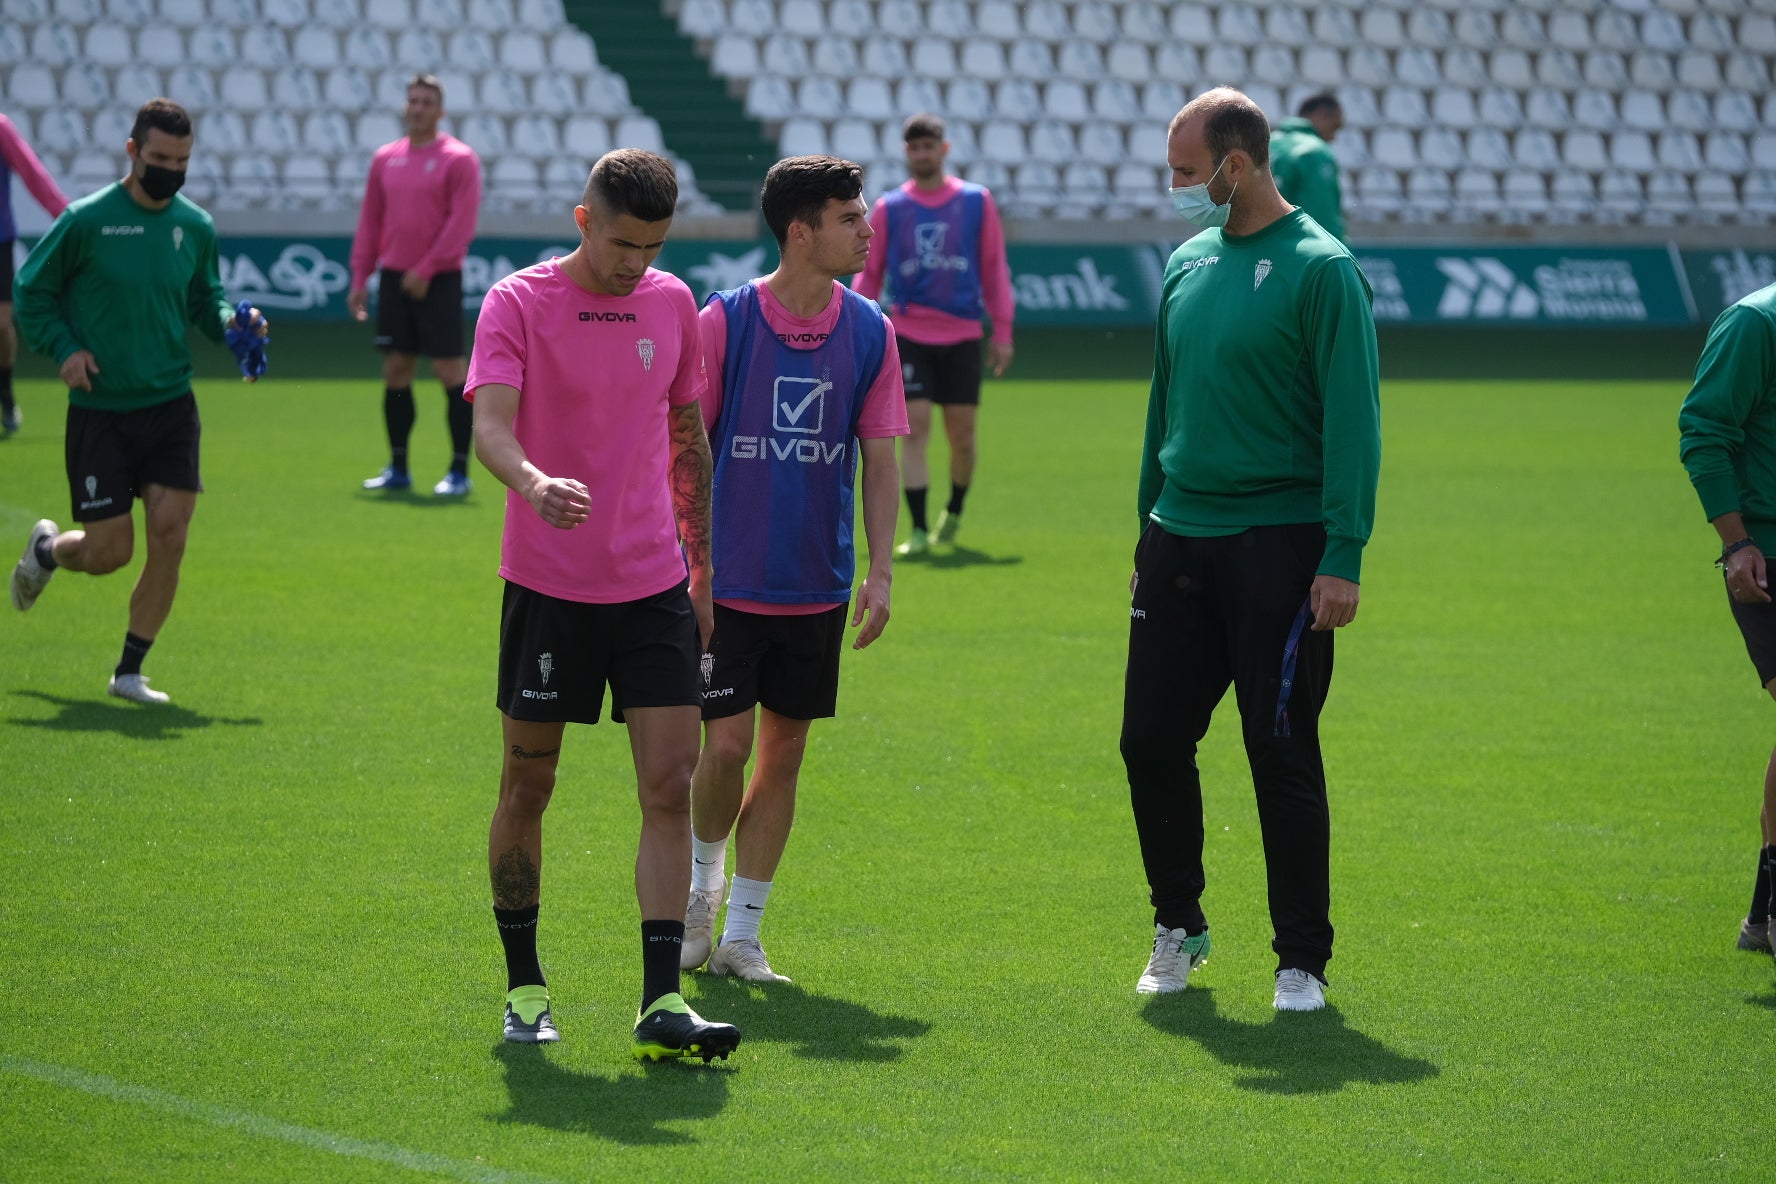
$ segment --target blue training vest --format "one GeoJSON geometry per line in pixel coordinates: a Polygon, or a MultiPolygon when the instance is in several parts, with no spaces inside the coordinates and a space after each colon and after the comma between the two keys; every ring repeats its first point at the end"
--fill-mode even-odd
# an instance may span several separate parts
{"type": "Polygon", "coordinates": [[[880,373],[887,347],[886,319],[875,303],[841,287],[843,305],[827,341],[813,349],[798,349],[782,343],[764,317],[755,283],[710,296],[723,304],[727,326],[722,408],[710,434],[713,454],[713,552],[715,597],[783,604],[835,604],[849,601],[854,573],[854,483],[858,460],[856,429],[866,395],[880,373]]]}
{"type": "Polygon", "coordinates": [[[985,204],[985,189],[965,181],[960,191],[944,205],[933,209],[915,202],[903,189],[893,190],[881,200],[887,211],[887,277],[894,308],[915,304],[970,320],[980,320],[984,312],[979,274],[981,230],[985,204]]]}

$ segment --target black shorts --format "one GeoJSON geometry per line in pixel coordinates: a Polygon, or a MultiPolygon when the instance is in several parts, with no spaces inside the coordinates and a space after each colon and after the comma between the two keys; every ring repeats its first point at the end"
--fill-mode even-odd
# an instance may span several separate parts
{"type": "Polygon", "coordinates": [[[440,272],[432,276],[425,299],[415,302],[401,288],[402,271],[384,268],[380,272],[375,343],[378,349],[404,354],[434,358],[453,358],[466,356],[461,271],[440,272]]]}
{"type": "Polygon", "coordinates": [[[194,396],[190,392],[170,401],[134,411],[108,411],[69,405],[66,425],[65,456],[74,521],[94,522],[130,513],[132,502],[150,483],[181,490],[202,492],[199,465],[201,424],[194,396]]]}
{"type": "Polygon", "coordinates": [[[607,681],[612,691],[612,721],[623,722],[623,709],[698,705],[699,632],[685,583],[632,602],[593,604],[556,599],[508,581],[503,600],[497,707],[510,718],[524,721],[598,723],[607,681]]]}
{"type": "Polygon", "coordinates": [[[1776,676],[1776,602],[1762,603],[1739,603],[1728,590],[1727,595],[1734,618],[1740,629],[1749,655],[1762,684],[1767,686],[1776,676]]]}
{"type": "Polygon", "coordinates": [[[906,399],[928,399],[943,405],[978,405],[980,401],[983,369],[981,342],[977,340],[948,345],[929,345],[918,343],[897,334],[897,343],[902,365],[906,399]]]}
{"type": "Polygon", "coordinates": [[[739,714],[759,705],[789,719],[808,720],[835,716],[840,659],[848,605],[839,605],[821,613],[798,615],[764,615],[716,604],[710,654],[704,656],[702,706],[705,721],[739,714]]]}
{"type": "Polygon", "coordinates": [[[0,240],[0,303],[11,303],[13,299],[13,286],[15,278],[14,252],[16,239],[0,240]]]}

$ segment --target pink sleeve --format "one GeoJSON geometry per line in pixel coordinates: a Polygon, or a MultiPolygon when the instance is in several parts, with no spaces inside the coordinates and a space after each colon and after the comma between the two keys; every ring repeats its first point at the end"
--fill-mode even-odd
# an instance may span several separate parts
{"type": "Polygon", "coordinates": [[[887,229],[885,205],[879,202],[870,210],[867,221],[875,235],[868,254],[864,270],[855,278],[852,285],[854,292],[876,301],[882,293],[887,261],[887,229]]]}
{"type": "Polygon", "coordinates": [[[1010,278],[1003,227],[998,210],[991,194],[986,193],[984,199],[981,233],[981,275],[983,302],[992,323],[992,339],[997,342],[1011,343],[1015,305],[1010,278]]]}
{"type": "Polygon", "coordinates": [[[887,331],[887,344],[880,372],[866,395],[856,433],[859,439],[867,439],[910,435],[910,430],[905,402],[903,373],[894,328],[885,320],[887,331]]]}
{"type": "Polygon", "coordinates": [[[12,171],[19,175],[34,198],[52,217],[59,216],[68,204],[68,200],[29,145],[10,120],[0,114],[0,154],[12,171]]]}
{"type": "Polygon", "coordinates": [[[682,347],[679,353],[678,368],[668,392],[668,401],[675,408],[700,401],[706,388],[705,359],[703,337],[694,300],[688,288],[678,285],[671,295],[679,315],[682,347]]]}
{"type": "Polygon", "coordinates": [[[711,301],[698,314],[705,368],[705,389],[701,398],[703,419],[706,429],[714,426],[720,413],[725,390],[724,366],[727,332],[725,308],[719,301],[711,301]]]}
{"type": "Polygon", "coordinates": [[[363,199],[351,254],[351,288],[364,289],[371,274],[376,268],[381,250],[384,204],[382,181],[384,158],[380,150],[373,158],[368,171],[363,199]]]}
{"type": "Polygon", "coordinates": [[[432,250],[414,271],[421,271],[428,277],[442,271],[460,270],[474,237],[478,215],[481,191],[480,159],[466,147],[452,162],[449,170],[450,188],[448,200],[449,212],[433,243],[432,250]]]}
{"type": "Polygon", "coordinates": [[[465,395],[472,402],[477,388],[486,385],[503,385],[522,390],[525,380],[527,351],[523,316],[512,291],[501,283],[488,291],[476,322],[473,348],[469,370],[465,384],[465,395]]]}

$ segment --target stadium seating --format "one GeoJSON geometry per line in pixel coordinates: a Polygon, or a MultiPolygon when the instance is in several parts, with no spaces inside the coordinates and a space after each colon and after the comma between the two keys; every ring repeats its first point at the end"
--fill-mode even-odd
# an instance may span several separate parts
{"type": "MultiPolygon", "coordinates": [[[[449,129],[475,147],[484,160],[484,208],[492,213],[554,211],[581,182],[589,161],[618,143],[665,149],[658,126],[630,103],[626,83],[599,61],[593,41],[567,23],[559,0],[97,0],[8,0],[0,24],[0,95],[47,165],[71,192],[86,192],[122,175],[122,150],[136,106],[154,95],[168,94],[192,110],[199,141],[187,192],[214,209],[354,209],[361,195],[368,152],[398,136],[406,79],[423,70],[445,81],[449,129]],[[543,187],[541,177],[576,175],[572,186],[543,187]],[[566,157],[565,172],[548,171],[566,157]]],[[[715,209],[692,185],[681,185],[687,209],[715,209]]]]}
{"type": "MultiPolygon", "coordinates": [[[[1771,222],[1776,203],[1776,0],[873,0],[665,0],[665,7],[783,152],[835,151],[861,160],[878,190],[903,177],[898,125],[913,110],[936,110],[949,120],[956,171],[994,186],[1009,211],[1039,217],[1165,217],[1161,125],[1190,94],[1219,81],[1241,86],[1277,121],[1311,91],[1331,87],[1343,100],[1348,126],[1333,147],[1346,167],[1345,201],[1353,220],[1540,222],[1771,222]]],[[[558,0],[11,0],[0,17],[0,99],[71,190],[117,175],[130,110],[151,93],[168,93],[194,110],[201,140],[193,191],[216,208],[352,208],[359,196],[367,151],[396,136],[406,77],[425,69],[444,79],[452,128],[483,155],[490,213],[556,209],[561,180],[613,145],[673,148],[630,99],[627,81],[567,19],[558,0]]],[[[689,186],[689,208],[714,209],[689,186]]]]}
{"type": "Polygon", "coordinates": [[[1767,222],[1776,145],[1754,139],[1776,61],[1776,0],[1297,0],[1077,3],[946,0],[679,0],[679,27],[704,45],[715,70],[731,79],[754,116],[777,128],[783,152],[881,150],[862,159],[878,189],[902,178],[897,125],[915,109],[937,110],[951,123],[953,164],[964,177],[1001,177],[1002,202],[1018,212],[1048,217],[1084,205],[1093,217],[1153,216],[1167,209],[1156,126],[1189,94],[1221,81],[1241,86],[1277,121],[1313,90],[1332,87],[1344,102],[1348,129],[1333,146],[1347,168],[1346,203],[1354,220],[1767,222]],[[1085,170],[1050,174],[1082,159],[1110,178],[1095,194],[1085,170]]]}

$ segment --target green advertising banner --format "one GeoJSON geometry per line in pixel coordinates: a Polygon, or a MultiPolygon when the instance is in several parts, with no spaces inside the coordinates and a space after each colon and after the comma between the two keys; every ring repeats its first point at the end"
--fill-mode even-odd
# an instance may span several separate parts
{"type": "MultiPolygon", "coordinates": [[[[1680,273],[1677,251],[1654,247],[1629,248],[1512,246],[1359,248],[1358,259],[1374,290],[1376,320],[1382,324],[1445,324],[1548,326],[1675,326],[1709,318],[1746,291],[1776,280],[1776,257],[1735,252],[1686,252],[1680,273]]],[[[1013,244],[1008,247],[1019,326],[1138,327],[1154,323],[1168,244],[1104,245],[1013,244]]],[[[221,243],[222,278],[232,298],[250,300],[271,313],[302,319],[344,319],[350,243],[343,237],[290,240],[231,236],[221,243]]],[[[657,264],[685,279],[700,299],[770,271],[777,261],[772,242],[669,240],[657,264]]],[[[464,311],[475,311],[489,286],[514,271],[573,249],[568,240],[486,238],[476,240],[464,266],[464,311]]]]}
{"type": "Polygon", "coordinates": [[[1684,250],[1682,260],[1689,286],[1693,293],[1699,316],[1704,323],[1710,323],[1726,308],[1752,292],[1776,283],[1776,250],[1684,250]]]}

